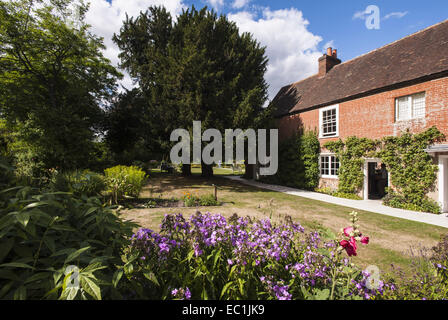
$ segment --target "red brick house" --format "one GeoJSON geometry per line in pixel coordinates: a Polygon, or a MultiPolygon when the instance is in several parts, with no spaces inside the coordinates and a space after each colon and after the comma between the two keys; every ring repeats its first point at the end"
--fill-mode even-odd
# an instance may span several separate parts
{"type": "MultiPolygon", "coordinates": [[[[300,126],[310,129],[317,128],[321,145],[328,141],[354,136],[378,139],[386,136],[397,135],[408,128],[413,132],[419,132],[434,125],[448,137],[448,20],[428,28],[344,63],[337,58],[337,51],[328,48],[327,53],[318,59],[319,72],[315,75],[282,88],[272,102],[276,108],[276,118],[278,118],[280,141],[294,133],[300,126]]],[[[448,144],[441,144],[427,150],[439,166],[439,174],[436,190],[430,197],[440,202],[444,211],[448,211],[448,144]]],[[[335,156],[323,150],[320,158],[321,186],[337,187],[339,162],[335,156]]],[[[371,185],[372,172],[379,159],[365,159],[365,180],[362,194],[365,199],[373,195],[371,185]]]]}

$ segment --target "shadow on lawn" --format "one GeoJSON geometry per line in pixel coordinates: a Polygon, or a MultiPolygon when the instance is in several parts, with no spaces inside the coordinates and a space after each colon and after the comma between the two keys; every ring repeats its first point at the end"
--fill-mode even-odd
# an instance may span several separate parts
{"type": "Polygon", "coordinates": [[[154,173],[150,177],[148,188],[152,190],[153,193],[161,193],[172,192],[181,189],[208,189],[213,192],[215,184],[218,188],[218,191],[237,192],[237,193],[258,192],[272,192],[272,191],[251,186],[240,183],[236,181],[230,180],[222,176],[217,176],[206,178],[196,174],[186,177],[176,174],[154,173]]]}

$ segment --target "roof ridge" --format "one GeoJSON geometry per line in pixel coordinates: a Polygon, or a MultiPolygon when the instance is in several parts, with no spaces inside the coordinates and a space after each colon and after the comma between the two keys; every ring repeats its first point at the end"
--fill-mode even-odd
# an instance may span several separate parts
{"type": "Polygon", "coordinates": [[[335,67],[348,63],[365,56],[385,48],[388,47],[408,38],[412,37],[436,27],[444,23],[448,23],[448,19],[445,19],[445,20],[415,32],[409,35],[405,36],[390,43],[384,45],[380,47],[363,54],[360,55],[349,60],[343,62],[335,66],[335,67]]]}
{"type": "MultiPolygon", "coordinates": [[[[375,49],[346,61],[334,66],[333,68],[336,68],[342,65],[352,62],[365,56],[385,48],[388,47],[408,38],[415,36],[420,33],[422,33],[438,26],[444,23],[448,23],[448,19],[445,19],[445,20],[415,32],[411,34],[396,40],[392,42],[375,49]]],[[[298,84],[315,76],[318,76],[318,74],[315,74],[298,81],[297,81],[285,86],[290,86],[298,84]]]]}

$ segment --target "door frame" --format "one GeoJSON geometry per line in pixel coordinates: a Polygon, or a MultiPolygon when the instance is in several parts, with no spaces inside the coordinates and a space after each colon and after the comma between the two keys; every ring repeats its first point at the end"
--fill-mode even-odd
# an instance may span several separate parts
{"type": "MultiPolygon", "coordinates": [[[[368,164],[371,163],[380,163],[382,162],[381,159],[377,158],[365,158],[364,167],[363,169],[364,173],[363,193],[363,199],[365,200],[369,200],[368,180],[369,179],[368,172],[368,164]]],[[[389,187],[390,185],[390,173],[388,170],[388,183],[386,187],[389,187]]]]}
{"type": "Polygon", "coordinates": [[[447,178],[448,172],[448,155],[439,155],[438,158],[439,158],[438,162],[439,162],[438,166],[439,170],[438,180],[439,200],[439,202],[442,208],[442,212],[448,212],[448,176],[447,178]]]}

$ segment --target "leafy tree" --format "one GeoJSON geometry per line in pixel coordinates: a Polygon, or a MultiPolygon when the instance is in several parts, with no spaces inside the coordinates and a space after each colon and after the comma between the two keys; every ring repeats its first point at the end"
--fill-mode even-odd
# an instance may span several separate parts
{"type": "Polygon", "coordinates": [[[102,107],[114,94],[116,87],[116,79],[121,76],[101,52],[104,48],[102,39],[91,34],[88,26],[84,21],[84,16],[89,6],[70,0],[33,1],[29,0],[16,0],[0,2],[0,109],[3,117],[8,120],[8,125],[15,133],[17,157],[23,157],[23,163],[41,163],[44,168],[57,167],[68,169],[86,166],[90,155],[94,147],[94,139],[104,115],[102,107]]]}
{"type": "MultiPolygon", "coordinates": [[[[180,127],[192,130],[193,120],[201,120],[203,128],[216,128],[222,132],[226,129],[237,127],[243,129],[260,127],[265,119],[263,105],[266,99],[267,86],[264,79],[267,61],[264,49],[247,33],[240,33],[236,25],[222,15],[218,17],[214,11],[209,11],[206,7],[198,11],[193,7],[182,12],[175,23],[164,7],[150,7],[147,11],[136,18],[127,18],[119,34],[114,36],[114,40],[121,50],[121,66],[127,70],[138,84],[147,102],[147,125],[153,128],[153,136],[159,137],[158,143],[167,153],[170,147],[169,136],[172,130],[180,127]]],[[[209,175],[213,172],[203,164],[203,175],[209,175]]]]}

